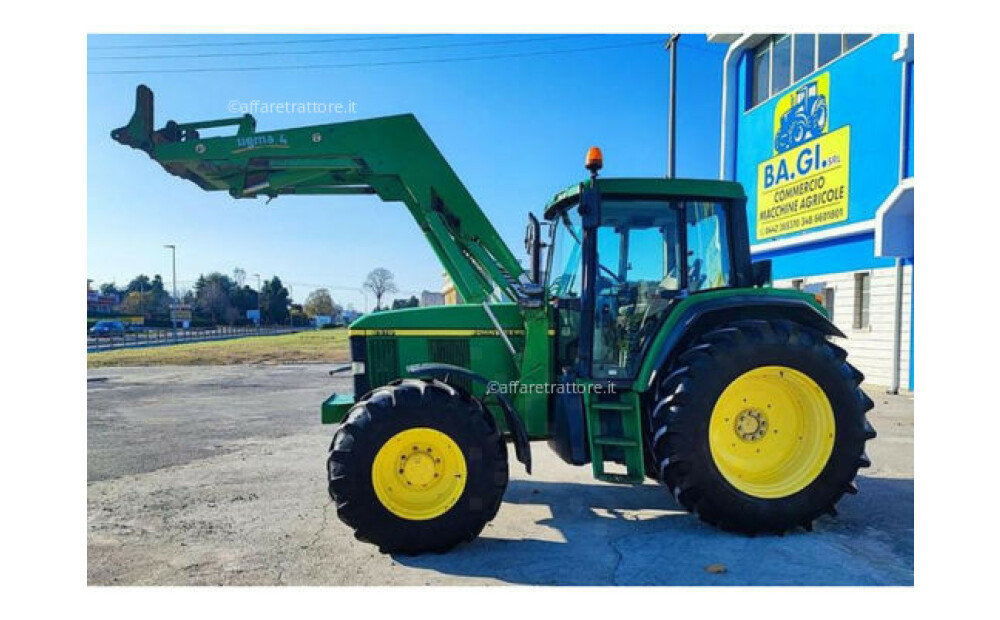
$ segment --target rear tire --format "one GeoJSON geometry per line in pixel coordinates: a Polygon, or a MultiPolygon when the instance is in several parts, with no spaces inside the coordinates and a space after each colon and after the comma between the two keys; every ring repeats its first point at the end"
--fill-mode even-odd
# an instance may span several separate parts
{"type": "Polygon", "coordinates": [[[727,530],[751,534],[763,532],[780,533],[799,526],[811,529],[813,521],[824,514],[836,514],[834,506],[845,492],[856,493],[854,481],[859,468],[870,466],[864,443],[876,435],[865,415],[874,405],[859,387],[864,375],[846,362],[846,352],[815,330],[787,321],[748,320],[729,323],[703,335],[675,360],[658,381],[655,406],[650,419],[652,455],[660,479],[685,509],[695,513],[704,521],[727,530]]]}
{"type": "Polygon", "coordinates": [[[338,517],[355,531],[356,539],[377,545],[383,553],[445,552],[459,543],[473,540],[498,511],[508,480],[507,449],[493,417],[476,398],[437,380],[402,379],[372,391],[353,407],[332,440],[327,466],[330,495],[336,505],[338,517]],[[410,464],[421,464],[413,470],[406,469],[408,455],[410,464]]]}

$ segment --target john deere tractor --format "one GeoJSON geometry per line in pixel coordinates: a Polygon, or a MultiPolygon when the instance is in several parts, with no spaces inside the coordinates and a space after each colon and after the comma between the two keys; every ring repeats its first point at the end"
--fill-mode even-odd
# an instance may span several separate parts
{"type": "Polygon", "coordinates": [[[532,443],[544,440],[567,464],[592,466],[595,479],[634,486],[649,478],[661,482],[681,506],[721,529],[751,534],[807,528],[855,487],[857,469],[870,465],[864,446],[875,434],[865,417],[873,402],[858,388],[863,378],[830,337],[844,337],[812,295],[770,287],[770,263],[750,263],[744,189],[735,182],[654,178],[597,178],[603,161],[595,148],[587,155],[588,178],[560,192],[545,205],[542,219],[529,214],[526,238],[527,268],[522,266],[412,114],[258,133],[251,116],[154,127],[152,91],[139,85],[135,112],[128,125],[110,132],[115,141],[144,151],[171,174],[240,199],[300,195],[369,194],[404,204],[440,260],[464,303],[367,314],[348,327],[354,393],[333,394],[321,406],[322,423],[336,425],[327,460],[329,491],[343,523],[384,552],[442,551],[475,538],[498,512],[508,481],[508,448],[530,474],[532,443]],[[234,125],[235,136],[202,138],[200,130],[234,125]]]}

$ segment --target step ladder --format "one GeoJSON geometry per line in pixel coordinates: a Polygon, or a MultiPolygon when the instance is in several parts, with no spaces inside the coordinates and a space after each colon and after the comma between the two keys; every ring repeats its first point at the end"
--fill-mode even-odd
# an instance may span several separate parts
{"type": "Polygon", "coordinates": [[[584,393],[590,448],[594,477],[600,480],[617,483],[640,484],[644,481],[644,466],[639,394],[624,389],[610,394],[596,394],[589,391],[584,393]],[[624,464],[626,473],[608,472],[608,464],[612,467],[624,464]]]}

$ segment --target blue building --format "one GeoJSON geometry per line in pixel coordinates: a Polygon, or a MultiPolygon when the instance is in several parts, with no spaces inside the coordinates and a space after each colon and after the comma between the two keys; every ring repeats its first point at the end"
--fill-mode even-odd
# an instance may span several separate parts
{"type": "Polygon", "coordinates": [[[712,34],[708,41],[729,45],[724,61],[720,177],[740,181],[746,190],[753,260],[771,259],[776,285],[798,288],[821,296],[835,323],[849,337],[841,343],[870,382],[892,390],[913,390],[913,35],[856,34],[712,34]]]}

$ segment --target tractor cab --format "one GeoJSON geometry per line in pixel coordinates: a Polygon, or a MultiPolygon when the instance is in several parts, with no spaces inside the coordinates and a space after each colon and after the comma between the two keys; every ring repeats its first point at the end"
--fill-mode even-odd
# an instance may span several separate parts
{"type": "Polygon", "coordinates": [[[679,301],[691,295],[715,289],[751,286],[744,194],[739,184],[717,181],[696,181],[684,179],[594,179],[561,192],[547,206],[544,213],[550,232],[544,272],[539,274],[558,319],[556,353],[558,367],[572,370],[577,377],[599,381],[631,381],[636,377],[643,359],[660,326],[679,301]]]}

